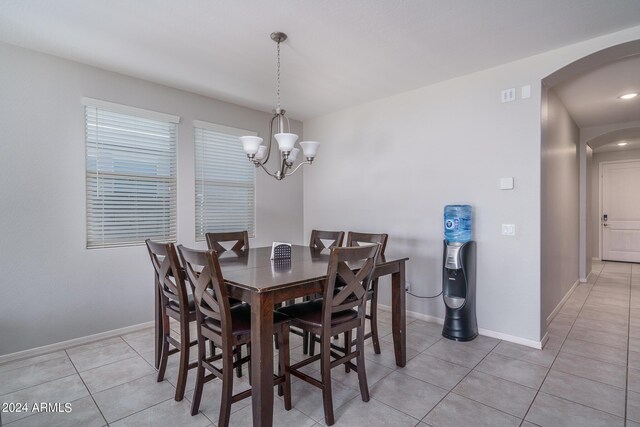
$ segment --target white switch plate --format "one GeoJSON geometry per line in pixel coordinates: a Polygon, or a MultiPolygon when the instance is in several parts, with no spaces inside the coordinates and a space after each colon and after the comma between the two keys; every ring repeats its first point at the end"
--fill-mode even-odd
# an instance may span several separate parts
{"type": "Polygon", "coordinates": [[[502,224],[502,235],[510,236],[514,236],[515,234],[515,224],[502,224]]]}
{"type": "Polygon", "coordinates": [[[502,103],[511,102],[516,100],[516,88],[510,88],[501,91],[501,101],[502,103]]]}
{"type": "Polygon", "coordinates": [[[512,177],[507,177],[505,178],[501,178],[500,181],[500,189],[503,190],[512,190],[514,187],[514,178],[512,177]]]}
{"type": "Polygon", "coordinates": [[[521,99],[531,98],[531,85],[526,85],[521,87],[521,99]]]}

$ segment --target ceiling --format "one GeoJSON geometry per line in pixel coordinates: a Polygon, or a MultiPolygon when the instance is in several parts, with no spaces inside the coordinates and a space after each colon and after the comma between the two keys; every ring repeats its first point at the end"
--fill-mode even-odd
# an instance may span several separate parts
{"type": "Polygon", "coordinates": [[[632,126],[612,131],[596,137],[586,142],[592,148],[594,153],[617,151],[636,150],[640,149],[640,127],[636,126],[632,126]],[[617,145],[621,143],[627,143],[623,146],[617,145]]]}
{"type": "Polygon", "coordinates": [[[621,95],[632,92],[640,93],[640,54],[603,66],[567,81],[554,87],[554,89],[565,105],[578,126],[582,128],[640,120],[640,96],[629,100],[624,100],[617,98],[621,95]]]}
{"type": "Polygon", "coordinates": [[[0,19],[0,40],[5,42],[269,112],[275,103],[275,45],[268,36],[273,31],[285,31],[290,38],[282,47],[282,101],[293,118],[304,119],[462,75],[640,24],[640,0],[455,0],[327,0],[323,1],[281,0],[194,0],[186,1],[164,0],[2,0],[0,19]]]}

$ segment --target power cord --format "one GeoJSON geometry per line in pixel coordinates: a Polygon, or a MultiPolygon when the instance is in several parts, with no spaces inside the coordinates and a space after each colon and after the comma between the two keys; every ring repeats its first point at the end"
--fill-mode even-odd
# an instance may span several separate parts
{"type": "Polygon", "coordinates": [[[406,293],[414,297],[422,299],[431,299],[436,298],[442,295],[443,292],[442,291],[438,294],[434,296],[422,296],[416,295],[412,293],[407,290],[406,293]]]}

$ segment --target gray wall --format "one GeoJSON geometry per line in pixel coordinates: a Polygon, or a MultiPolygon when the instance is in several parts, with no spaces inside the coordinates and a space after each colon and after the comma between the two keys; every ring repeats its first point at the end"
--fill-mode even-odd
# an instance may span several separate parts
{"type": "Polygon", "coordinates": [[[621,150],[619,151],[610,151],[593,154],[592,166],[590,172],[591,189],[590,212],[590,219],[588,233],[591,246],[591,253],[594,258],[600,258],[600,218],[599,205],[600,201],[599,196],[600,187],[599,174],[600,164],[603,162],[616,161],[633,160],[640,159],[640,150],[621,150]]]}
{"type": "MultiPolygon", "coordinates": [[[[80,99],[85,96],[182,116],[178,131],[178,241],[188,246],[195,246],[195,221],[193,120],[197,119],[256,131],[263,137],[267,135],[269,114],[11,46],[0,44],[0,228],[0,264],[3,296],[0,300],[0,355],[106,331],[152,320],[153,292],[152,269],[144,246],[85,250],[85,175],[84,110],[80,99]]],[[[280,183],[257,170],[256,194],[257,210],[256,238],[251,245],[268,245],[274,240],[302,243],[303,216],[302,173],[297,174],[280,183]]],[[[291,122],[295,132],[302,134],[301,122],[291,122]]]]}
{"type": "MultiPolygon", "coordinates": [[[[508,339],[534,345],[540,342],[547,326],[541,322],[540,236],[541,80],[554,71],[597,50],[640,37],[640,26],[559,49],[462,77],[453,79],[305,121],[305,138],[330,142],[322,145],[316,167],[305,170],[304,191],[304,219],[305,237],[315,228],[386,232],[390,234],[388,253],[409,257],[407,275],[414,293],[425,295],[438,293],[441,289],[442,233],[442,206],[452,203],[469,203],[475,207],[475,239],[478,243],[477,307],[479,327],[508,339]],[[501,89],[526,85],[532,84],[532,98],[505,104],[499,102],[501,89]],[[501,191],[498,186],[500,177],[515,177],[515,191],[501,191]],[[516,224],[516,237],[500,236],[502,223],[516,224]]],[[[418,300],[408,295],[408,309],[428,316],[443,317],[442,300],[418,300]]],[[[389,288],[382,285],[382,303],[389,304],[389,288]]]]}
{"type": "Polygon", "coordinates": [[[544,323],[579,277],[579,160],[580,130],[559,98],[553,90],[548,90],[546,99],[547,103],[546,120],[543,119],[543,132],[541,158],[541,320],[544,323]]]}

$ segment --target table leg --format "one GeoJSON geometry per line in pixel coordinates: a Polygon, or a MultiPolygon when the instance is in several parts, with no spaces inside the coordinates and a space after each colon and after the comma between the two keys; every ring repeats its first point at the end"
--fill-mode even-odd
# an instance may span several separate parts
{"type": "Polygon", "coordinates": [[[397,366],[404,367],[406,364],[406,304],[405,281],[405,262],[400,262],[398,272],[393,273],[391,278],[392,284],[392,328],[394,348],[395,357],[397,366]]]}
{"type": "Polygon", "coordinates": [[[274,368],[273,363],[274,354],[273,347],[273,296],[269,293],[252,294],[251,303],[251,367],[253,427],[271,427],[273,423],[274,388],[273,383],[274,368]]]}
{"type": "Polygon", "coordinates": [[[155,325],[155,368],[159,369],[162,350],[163,331],[162,330],[163,320],[162,322],[161,301],[160,292],[158,284],[154,282],[155,293],[154,291],[155,299],[154,315],[155,325]]]}

